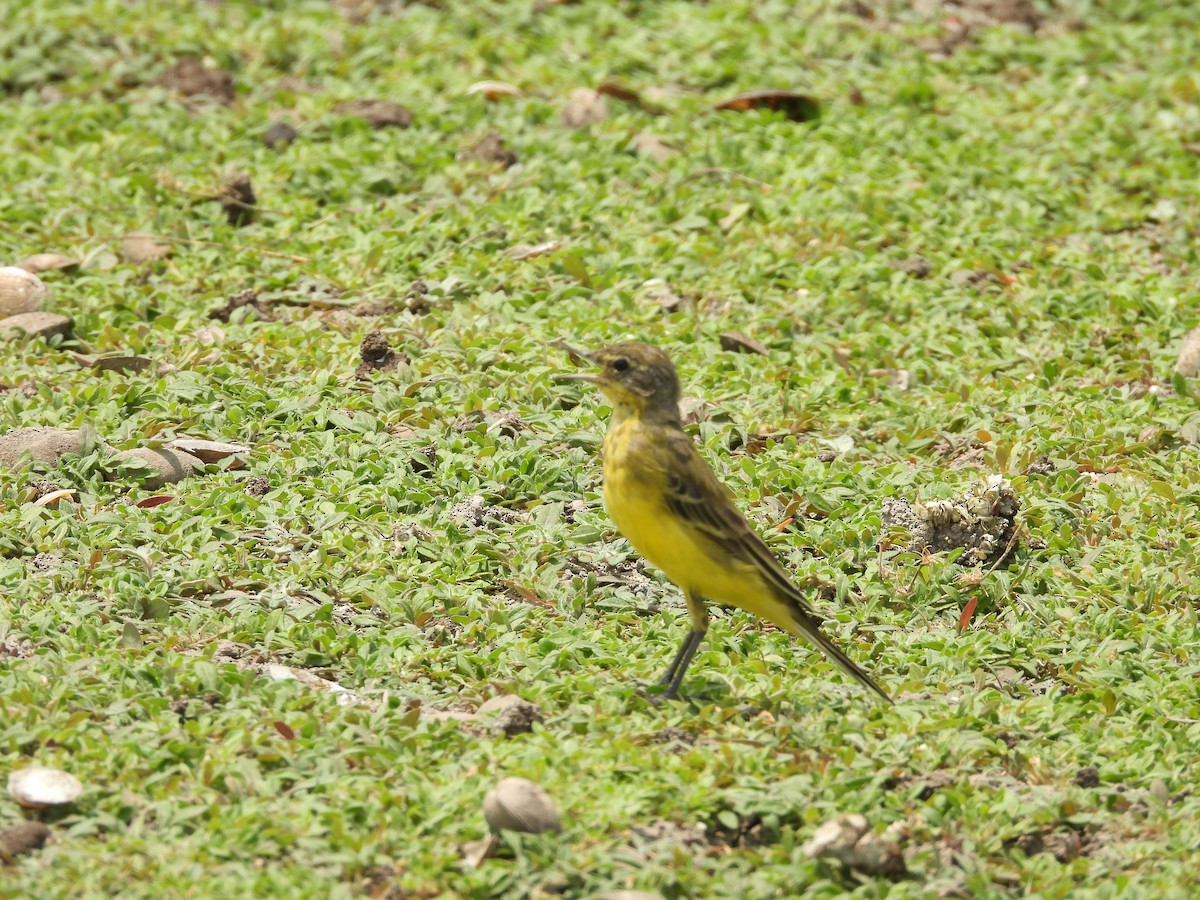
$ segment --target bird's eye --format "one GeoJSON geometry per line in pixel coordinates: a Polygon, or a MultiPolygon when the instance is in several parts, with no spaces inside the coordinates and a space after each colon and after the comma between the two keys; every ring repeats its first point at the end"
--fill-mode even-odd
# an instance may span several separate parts
{"type": "Polygon", "coordinates": [[[630,362],[625,358],[621,357],[614,360],[611,365],[614,370],[618,372],[626,372],[630,367],[630,362]]]}

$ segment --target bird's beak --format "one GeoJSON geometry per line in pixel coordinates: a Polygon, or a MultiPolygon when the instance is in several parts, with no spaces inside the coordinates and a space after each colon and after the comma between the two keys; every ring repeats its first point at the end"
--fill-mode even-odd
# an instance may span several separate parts
{"type": "MultiPolygon", "coordinates": [[[[594,353],[576,349],[568,345],[563,340],[559,339],[552,342],[551,346],[564,350],[574,364],[588,363],[594,365],[598,364],[594,353]]],[[[564,373],[556,375],[554,381],[582,381],[595,384],[599,382],[599,375],[591,372],[581,372],[577,373],[564,373]]]]}

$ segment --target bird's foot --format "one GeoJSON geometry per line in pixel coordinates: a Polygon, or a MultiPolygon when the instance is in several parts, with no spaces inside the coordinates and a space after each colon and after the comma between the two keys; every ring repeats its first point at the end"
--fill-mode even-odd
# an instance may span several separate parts
{"type": "Polygon", "coordinates": [[[673,691],[669,686],[659,683],[653,684],[640,684],[635,691],[638,695],[652,703],[656,704],[679,699],[684,699],[677,689],[673,691]]]}

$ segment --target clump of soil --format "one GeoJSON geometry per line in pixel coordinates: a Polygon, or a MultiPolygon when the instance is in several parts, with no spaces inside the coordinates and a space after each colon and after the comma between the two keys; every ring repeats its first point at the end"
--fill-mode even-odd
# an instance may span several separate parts
{"type": "Polygon", "coordinates": [[[252,186],[251,180],[247,174],[238,172],[225,178],[218,200],[230,224],[235,227],[240,227],[251,223],[255,216],[257,199],[252,186]]]}
{"type": "Polygon", "coordinates": [[[369,379],[373,373],[396,371],[401,365],[406,365],[411,361],[403,351],[397,354],[381,331],[373,330],[366,335],[360,346],[360,363],[354,375],[359,379],[369,379]]]}
{"type": "Polygon", "coordinates": [[[909,533],[908,550],[917,554],[944,552],[958,548],[965,550],[957,559],[960,564],[969,566],[980,565],[999,560],[1011,553],[1015,546],[1015,521],[1021,505],[1007,479],[994,475],[984,483],[975,485],[958,498],[912,504],[902,498],[884,500],[882,507],[882,525],[885,530],[901,529],[909,533]]]}
{"type": "Polygon", "coordinates": [[[1083,22],[1069,14],[1070,5],[1048,4],[1048,11],[1043,11],[1034,0],[920,0],[912,4],[913,10],[942,26],[940,34],[922,40],[917,44],[936,58],[946,57],[976,42],[980,33],[997,26],[1021,27],[1031,33],[1037,33],[1051,24],[1052,17],[1060,27],[1078,30],[1084,26],[1083,22]]]}
{"type": "Polygon", "coordinates": [[[667,819],[632,825],[630,829],[632,838],[631,843],[636,847],[645,847],[649,845],[660,844],[688,847],[708,847],[715,843],[704,824],[680,824],[667,819]]]}
{"type": "Polygon", "coordinates": [[[298,138],[298,131],[288,123],[283,121],[276,121],[269,126],[263,134],[262,139],[263,144],[270,149],[284,149],[298,138]]]}
{"type": "Polygon", "coordinates": [[[604,96],[590,88],[582,87],[573,90],[562,112],[562,120],[565,125],[572,128],[580,129],[602,121],[607,117],[607,104],[604,96]]]}
{"type": "Polygon", "coordinates": [[[454,430],[461,433],[467,433],[475,430],[482,424],[486,426],[486,431],[510,439],[515,438],[523,431],[531,430],[529,425],[516,414],[509,411],[480,410],[466,413],[458,417],[453,423],[454,430]]]}
{"type": "Polygon", "coordinates": [[[520,512],[501,506],[488,504],[483,496],[473,495],[453,505],[449,511],[449,517],[472,533],[481,528],[493,528],[499,525],[511,525],[521,522],[523,518],[520,512]]]}
{"type": "Polygon", "coordinates": [[[250,496],[259,497],[263,496],[269,492],[271,487],[270,481],[268,477],[261,475],[256,475],[249,478],[246,483],[244,489],[245,493],[250,496]]]}
{"type": "Polygon", "coordinates": [[[986,26],[1001,24],[1009,24],[1023,26],[1033,31],[1041,27],[1046,17],[1040,12],[1033,0],[950,0],[941,4],[947,12],[952,12],[969,25],[986,26]]]}
{"type": "Polygon", "coordinates": [[[355,316],[366,317],[391,315],[403,311],[407,311],[416,314],[427,312],[431,307],[429,296],[429,287],[425,282],[418,279],[413,281],[400,303],[394,299],[380,299],[362,302],[353,307],[351,311],[355,316]]]}
{"type": "Polygon", "coordinates": [[[7,638],[0,641],[0,658],[6,657],[25,658],[30,658],[33,654],[34,648],[32,642],[26,639],[19,640],[15,638],[7,638]]]}
{"type": "Polygon", "coordinates": [[[45,823],[34,821],[19,822],[0,832],[0,862],[11,864],[20,856],[30,853],[42,847],[50,837],[51,831],[45,823]]]}
{"type": "Polygon", "coordinates": [[[186,56],[179,59],[157,79],[157,84],[186,97],[209,96],[226,105],[231,104],[235,98],[233,75],[217,67],[209,67],[195,57],[186,56]]]}
{"type": "Polygon", "coordinates": [[[492,717],[493,731],[510,737],[532,732],[533,725],[544,722],[544,716],[538,706],[516,695],[502,695],[492,698],[479,707],[478,714],[482,717],[492,717]]]}
{"type": "Polygon", "coordinates": [[[696,742],[696,736],[685,729],[675,726],[668,726],[655,733],[651,739],[655,743],[674,745],[680,748],[693,746],[696,742]]]}
{"type": "Polygon", "coordinates": [[[507,168],[515,164],[518,160],[516,154],[510,149],[506,147],[502,136],[497,131],[491,131],[476,144],[462,151],[458,155],[459,161],[467,161],[491,163],[497,163],[507,168]]]}
{"type": "Polygon", "coordinates": [[[249,307],[255,317],[269,321],[275,318],[267,303],[261,299],[257,290],[253,288],[248,288],[228,297],[224,305],[209,311],[209,319],[216,319],[225,323],[229,322],[233,313],[240,309],[249,307]]]}
{"type": "Polygon", "coordinates": [[[932,263],[926,258],[919,256],[914,256],[908,258],[889,262],[889,266],[893,269],[915,278],[921,279],[930,275],[933,269],[932,263]]]}
{"type": "Polygon", "coordinates": [[[336,114],[351,116],[363,120],[375,130],[389,127],[408,128],[415,117],[412,111],[400,104],[389,101],[369,99],[346,102],[338,105],[335,109],[336,114]]]}
{"type": "Polygon", "coordinates": [[[1067,863],[1083,854],[1083,842],[1079,833],[1071,829],[1053,830],[1047,828],[1023,834],[1007,844],[1020,850],[1028,857],[1040,854],[1049,854],[1061,863],[1067,863]]]}

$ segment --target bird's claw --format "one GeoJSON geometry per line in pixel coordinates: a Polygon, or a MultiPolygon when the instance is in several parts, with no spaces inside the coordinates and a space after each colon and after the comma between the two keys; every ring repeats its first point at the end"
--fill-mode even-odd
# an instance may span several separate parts
{"type": "Polygon", "coordinates": [[[656,705],[665,702],[681,699],[682,696],[677,691],[673,692],[668,688],[664,690],[664,685],[656,683],[657,684],[640,684],[636,689],[637,694],[648,701],[656,705]]]}

